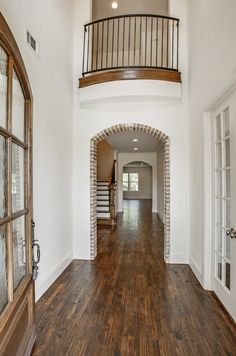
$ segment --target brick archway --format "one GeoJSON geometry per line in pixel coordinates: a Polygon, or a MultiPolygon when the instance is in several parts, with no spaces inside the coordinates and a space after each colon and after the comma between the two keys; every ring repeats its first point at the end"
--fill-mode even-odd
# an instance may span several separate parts
{"type": "Polygon", "coordinates": [[[160,131],[147,125],[132,123],[130,124],[119,124],[106,129],[95,135],[90,141],[90,255],[91,259],[95,259],[97,252],[97,214],[96,210],[97,202],[97,144],[113,134],[130,131],[135,132],[135,131],[149,134],[158,139],[164,143],[164,217],[165,221],[164,228],[164,257],[166,262],[169,262],[170,252],[170,141],[169,137],[160,131]]]}

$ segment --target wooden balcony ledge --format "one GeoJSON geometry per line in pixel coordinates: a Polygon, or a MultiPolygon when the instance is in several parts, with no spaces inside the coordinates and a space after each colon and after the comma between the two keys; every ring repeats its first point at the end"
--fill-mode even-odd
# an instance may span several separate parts
{"type": "Polygon", "coordinates": [[[106,71],[97,73],[91,74],[85,77],[79,79],[79,88],[82,88],[97,84],[99,84],[113,81],[128,80],[158,80],[179,83],[181,83],[181,74],[179,71],[167,70],[163,69],[143,68],[126,68],[122,69],[106,71]]]}

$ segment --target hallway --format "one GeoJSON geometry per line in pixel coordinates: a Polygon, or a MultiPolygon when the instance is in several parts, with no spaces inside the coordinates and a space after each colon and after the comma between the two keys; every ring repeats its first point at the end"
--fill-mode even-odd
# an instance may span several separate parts
{"type": "Polygon", "coordinates": [[[100,228],[98,232],[98,256],[96,261],[73,261],[59,278],[44,295],[36,305],[37,332],[37,341],[32,355],[68,355],[72,356],[83,355],[122,356],[129,355],[152,356],[197,355],[201,356],[236,355],[236,328],[214,297],[210,293],[203,290],[187,265],[165,265],[163,259],[163,226],[156,214],[151,214],[151,200],[124,201],[124,215],[119,215],[117,228],[113,231],[109,228],[100,228]]]}

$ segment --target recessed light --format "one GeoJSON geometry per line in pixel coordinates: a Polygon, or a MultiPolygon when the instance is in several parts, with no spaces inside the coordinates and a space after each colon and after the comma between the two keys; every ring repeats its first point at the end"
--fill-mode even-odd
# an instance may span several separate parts
{"type": "Polygon", "coordinates": [[[117,2],[113,2],[112,5],[111,5],[113,9],[117,9],[118,7],[118,3],[117,2]]]}
{"type": "Polygon", "coordinates": [[[136,147],[133,149],[136,151],[138,151],[138,148],[136,147]]]}
{"type": "Polygon", "coordinates": [[[139,139],[135,138],[134,137],[133,142],[138,142],[138,140],[139,139]]]}

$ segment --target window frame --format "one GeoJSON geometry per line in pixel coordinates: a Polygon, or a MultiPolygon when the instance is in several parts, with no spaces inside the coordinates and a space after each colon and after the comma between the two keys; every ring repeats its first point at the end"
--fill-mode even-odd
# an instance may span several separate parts
{"type": "Polygon", "coordinates": [[[123,172],[122,179],[122,188],[123,192],[139,192],[139,177],[139,173],[137,172],[123,172]],[[135,183],[137,184],[137,188],[138,188],[137,190],[131,190],[130,187],[131,189],[131,184],[132,184],[135,183]],[[137,180],[131,180],[130,177],[132,174],[136,174],[137,176],[137,180]],[[124,183],[128,183],[128,189],[126,190],[124,190],[124,183]],[[128,179],[126,180],[124,180],[124,174],[127,174],[128,175],[128,179]]]}

